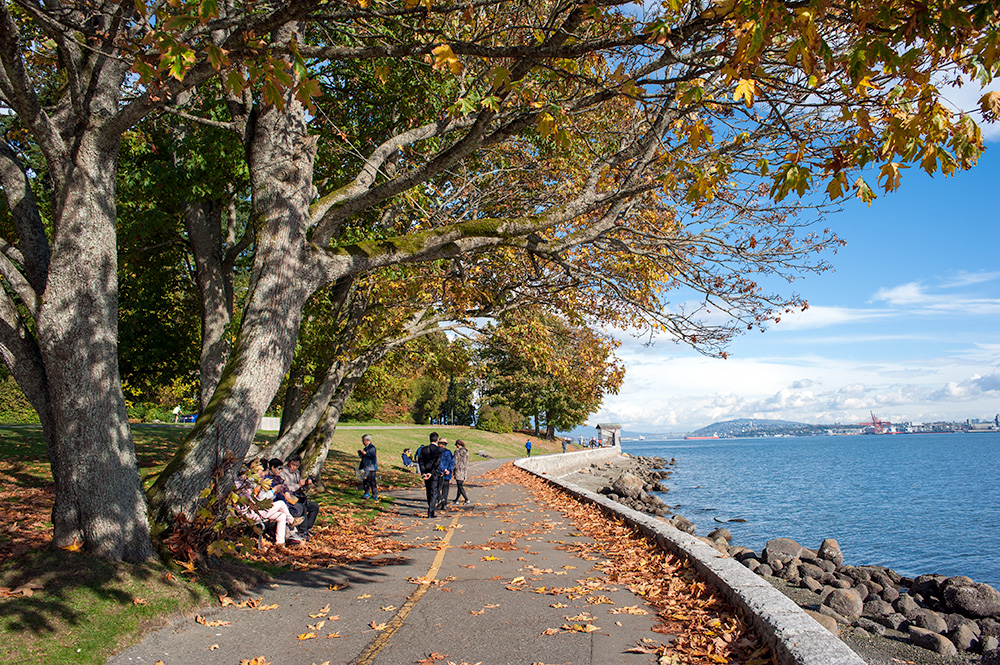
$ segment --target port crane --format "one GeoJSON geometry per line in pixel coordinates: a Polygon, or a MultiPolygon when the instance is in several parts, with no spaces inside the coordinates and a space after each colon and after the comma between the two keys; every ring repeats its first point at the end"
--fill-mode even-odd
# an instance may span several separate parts
{"type": "Polygon", "coordinates": [[[891,421],[882,421],[876,418],[871,410],[870,412],[871,420],[868,422],[858,423],[861,425],[872,427],[873,433],[876,434],[883,434],[888,433],[891,429],[891,421]]]}

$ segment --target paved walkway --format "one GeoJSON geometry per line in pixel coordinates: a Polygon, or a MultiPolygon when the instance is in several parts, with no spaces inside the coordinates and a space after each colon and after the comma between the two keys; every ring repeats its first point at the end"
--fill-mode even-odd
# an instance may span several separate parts
{"type": "MultiPolygon", "coordinates": [[[[561,514],[537,504],[523,486],[473,480],[465,486],[473,502],[427,520],[422,488],[393,492],[400,530],[398,539],[419,546],[350,566],[288,574],[254,596],[267,611],[216,606],[201,613],[207,622],[232,622],[211,627],[187,618],[147,636],[140,644],[109,659],[109,665],[153,664],[160,660],[166,665],[232,665],[261,656],[272,665],[348,664],[401,665],[422,662],[493,665],[650,663],[650,656],[624,652],[643,638],[664,637],[651,632],[656,613],[640,615],[621,612],[622,606],[646,607],[641,599],[625,589],[608,586],[592,568],[594,563],[560,547],[566,543],[585,540],[561,514]],[[563,625],[587,628],[591,633],[560,630],[563,625]],[[539,587],[566,589],[557,595],[538,591],[539,587]],[[603,595],[612,602],[590,603],[603,595]],[[315,632],[315,639],[297,638],[315,632]]],[[[496,461],[473,463],[473,475],[500,465],[496,461]]]]}

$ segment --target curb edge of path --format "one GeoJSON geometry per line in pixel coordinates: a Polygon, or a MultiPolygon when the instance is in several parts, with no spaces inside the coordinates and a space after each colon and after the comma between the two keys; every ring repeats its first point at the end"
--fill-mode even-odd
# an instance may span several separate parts
{"type": "Polygon", "coordinates": [[[622,455],[620,447],[614,447],[518,459],[514,461],[515,466],[562,488],[581,499],[598,505],[605,511],[621,518],[653,539],[660,547],[689,559],[699,573],[718,589],[730,603],[741,610],[760,636],[776,654],[780,665],[865,665],[865,661],[838,638],[805,613],[802,609],[770,584],[733,559],[722,555],[707,544],[659,519],[634,510],[558,477],[572,472],[592,462],[616,458],[622,455]]]}

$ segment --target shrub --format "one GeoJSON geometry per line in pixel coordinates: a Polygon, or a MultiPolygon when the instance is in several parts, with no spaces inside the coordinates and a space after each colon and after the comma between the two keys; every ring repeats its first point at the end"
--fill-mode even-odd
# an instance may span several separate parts
{"type": "Polygon", "coordinates": [[[526,423],[526,418],[514,409],[504,406],[497,406],[485,405],[480,408],[478,420],[476,426],[479,429],[496,433],[509,433],[524,427],[526,423]]]}

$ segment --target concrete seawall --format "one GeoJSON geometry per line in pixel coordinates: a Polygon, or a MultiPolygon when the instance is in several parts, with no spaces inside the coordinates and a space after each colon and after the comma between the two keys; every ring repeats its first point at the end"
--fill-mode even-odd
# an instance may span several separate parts
{"type": "Polygon", "coordinates": [[[707,544],[661,520],[629,508],[560,478],[594,462],[603,461],[622,455],[619,447],[613,447],[519,459],[514,464],[561,487],[580,498],[598,505],[607,512],[621,517],[653,539],[666,550],[687,557],[701,574],[727,598],[751,622],[759,636],[772,648],[781,665],[866,665],[864,661],[839,639],[824,628],[778,590],[732,558],[725,557],[707,544]]]}

